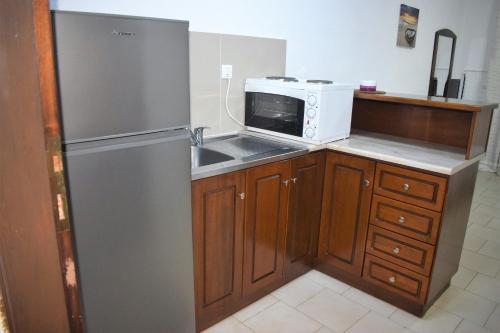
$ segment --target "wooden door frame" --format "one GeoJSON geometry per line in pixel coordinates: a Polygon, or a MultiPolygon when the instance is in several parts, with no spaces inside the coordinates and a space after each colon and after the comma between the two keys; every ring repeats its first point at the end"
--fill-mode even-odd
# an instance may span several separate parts
{"type": "Polygon", "coordinates": [[[82,326],[67,202],[61,146],[51,20],[48,0],[4,0],[0,5],[0,28],[2,32],[0,42],[5,46],[7,66],[0,66],[0,73],[9,78],[0,86],[0,90],[7,92],[0,118],[0,130],[7,134],[0,143],[0,149],[6,152],[0,180],[5,189],[0,188],[0,214],[4,219],[0,221],[0,280],[10,332],[39,331],[62,332],[82,332],[82,326]]]}

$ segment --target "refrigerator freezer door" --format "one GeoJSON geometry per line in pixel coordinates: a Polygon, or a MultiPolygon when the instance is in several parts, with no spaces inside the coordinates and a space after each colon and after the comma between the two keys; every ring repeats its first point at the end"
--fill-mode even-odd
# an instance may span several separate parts
{"type": "Polygon", "coordinates": [[[160,129],[186,127],[189,123],[188,42],[188,23],[177,21],[54,11],[53,17],[60,102],[64,132],[63,137],[64,142],[71,142],[109,136],[148,132],[160,129]]]}
{"type": "Polygon", "coordinates": [[[66,159],[71,202],[71,209],[85,321],[88,333],[107,332],[131,333],[164,332],[195,333],[195,325],[192,256],[192,236],[190,195],[190,159],[189,140],[186,135],[162,138],[159,133],[143,141],[136,139],[120,144],[117,139],[110,145],[97,145],[66,151],[66,159]]]}

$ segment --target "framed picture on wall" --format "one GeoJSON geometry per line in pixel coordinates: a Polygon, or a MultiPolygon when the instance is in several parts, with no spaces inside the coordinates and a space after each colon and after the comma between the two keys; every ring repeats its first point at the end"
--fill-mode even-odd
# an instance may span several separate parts
{"type": "Polygon", "coordinates": [[[419,9],[403,4],[401,4],[400,11],[398,30],[397,45],[403,47],[414,48],[415,46],[417,33],[419,13],[419,9]]]}

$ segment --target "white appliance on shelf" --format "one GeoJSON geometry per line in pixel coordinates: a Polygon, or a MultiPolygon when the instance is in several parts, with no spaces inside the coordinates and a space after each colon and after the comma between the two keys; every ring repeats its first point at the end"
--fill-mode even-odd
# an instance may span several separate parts
{"type": "Polygon", "coordinates": [[[350,133],[354,86],[346,84],[341,84],[325,80],[302,80],[286,77],[269,77],[265,78],[247,79],[245,86],[246,99],[245,104],[245,126],[249,130],[305,142],[319,144],[347,138],[350,133]]]}

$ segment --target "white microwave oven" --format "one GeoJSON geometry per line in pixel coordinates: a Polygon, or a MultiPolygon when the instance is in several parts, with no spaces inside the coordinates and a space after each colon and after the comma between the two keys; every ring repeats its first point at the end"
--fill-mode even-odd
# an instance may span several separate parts
{"type": "Polygon", "coordinates": [[[350,132],[353,98],[353,87],[345,84],[340,84],[322,80],[298,80],[294,78],[278,77],[268,77],[270,78],[247,79],[245,86],[245,125],[248,130],[269,134],[310,143],[320,144],[341,139],[347,138],[350,132]]]}

